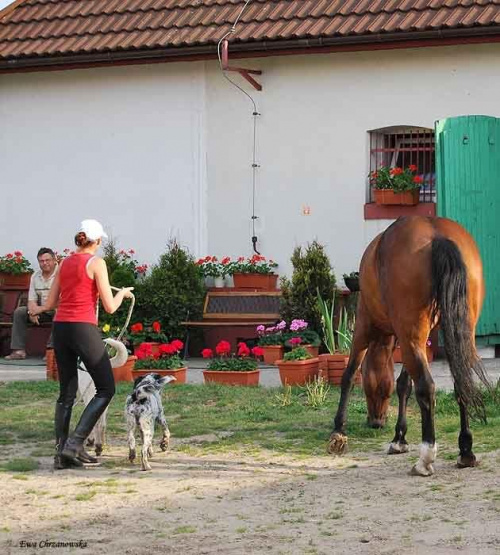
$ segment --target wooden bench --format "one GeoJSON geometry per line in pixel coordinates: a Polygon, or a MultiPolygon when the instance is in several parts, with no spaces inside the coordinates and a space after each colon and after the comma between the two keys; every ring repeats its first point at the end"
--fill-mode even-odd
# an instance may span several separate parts
{"type": "Polygon", "coordinates": [[[187,353],[189,342],[189,328],[196,328],[203,329],[204,335],[204,346],[213,349],[220,340],[225,340],[230,342],[233,350],[236,350],[237,343],[242,340],[256,338],[256,326],[261,325],[273,325],[280,317],[280,307],[281,291],[240,290],[233,288],[213,289],[208,291],[205,299],[202,320],[181,322],[187,327],[186,348],[187,353]]]}
{"type": "MultiPolygon", "coordinates": [[[[16,308],[27,305],[28,290],[14,287],[3,286],[0,289],[0,356],[4,356],[10,353],[10,341],[11,335],[13,314],[16,308]]],[[[38,326],[34,325],[29,325],[26,341],[26,350],[28,355],[35,356],[41,356],[45,355],[46,346],[52,326],[51,322],[42,323],[38,326]]]]}

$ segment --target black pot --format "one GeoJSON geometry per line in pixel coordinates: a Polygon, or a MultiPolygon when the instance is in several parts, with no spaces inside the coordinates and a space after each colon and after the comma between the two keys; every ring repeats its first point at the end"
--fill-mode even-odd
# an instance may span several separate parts
{"type": "Polygon", "coordinates": [[[345,277],[344,280],[345,284],[350,291],[352,292],[356,292],[360,290],[359,285],[359,278],[357,277],[345,277]]]}

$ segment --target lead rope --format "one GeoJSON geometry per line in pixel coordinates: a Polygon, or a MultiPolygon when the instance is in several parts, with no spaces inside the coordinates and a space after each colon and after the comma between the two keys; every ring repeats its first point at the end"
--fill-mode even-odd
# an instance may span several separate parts
{"type": "MultiPolygon", "coordinates": [[[[116,340],[120,341],[125,333],[130,322],[132,314],[135,304],[135,296],[131,292],[131,301],[128,312],[126,320],[124,325],[116,339],[116,340]]],[[[99,303],[97,303],[96,312],[97,321],[98,320],[99,312],[99,303]]],[[[112,290],[119,291],[122,289],[112,286],[110,286],[112,290]]]]}

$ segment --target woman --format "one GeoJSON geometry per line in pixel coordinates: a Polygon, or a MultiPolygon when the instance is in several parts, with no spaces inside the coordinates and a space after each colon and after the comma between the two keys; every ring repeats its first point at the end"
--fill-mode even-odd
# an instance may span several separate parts
{"type": "Polygon", "coordinates": [[[97,303],[99,297],[106,312],[113,313],[119,308],[124,298],[131,298],[132,287],[121,289],[114,297],[111,290],[105,261],[95,255],[101,245],[102,238],[107,237],[100,223],[95,220],[83,220],[75,239],[77,251],[63,261],[53,283],[46,303],[36,309],[36,314],[57,308],[53,326],[53,340],[60,381],[60,395],[56,403],[55,418],[56,452],[54,463],[55,470],[74,466],[82,466],[82,463],[96,463],[97,459],[84,451],[84,442],[115,394],[115,384],[110,362],[97,325],[97,303]],[[71,415],[78,387],[78,357],[83,361],[96,386],[96,395],[86,407],[72,435],[68,438],[71,415]]]}

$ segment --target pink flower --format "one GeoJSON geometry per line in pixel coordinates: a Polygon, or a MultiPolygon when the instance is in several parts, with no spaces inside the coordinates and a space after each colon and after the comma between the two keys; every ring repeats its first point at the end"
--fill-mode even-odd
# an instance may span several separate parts
{"type": "Polygon", "coordinates": [[[302,343],[302,339],[299,337],[294,337],[290,339],[290,344],[293,346],[300,345],[298,344],[302,343]]]}
{"type": "Polygon", "coordinates": [[[265,331],[265,327],[264,325],[261,325],[257,326],[256,330],[259,335],[262,335],[265,331]]]}

